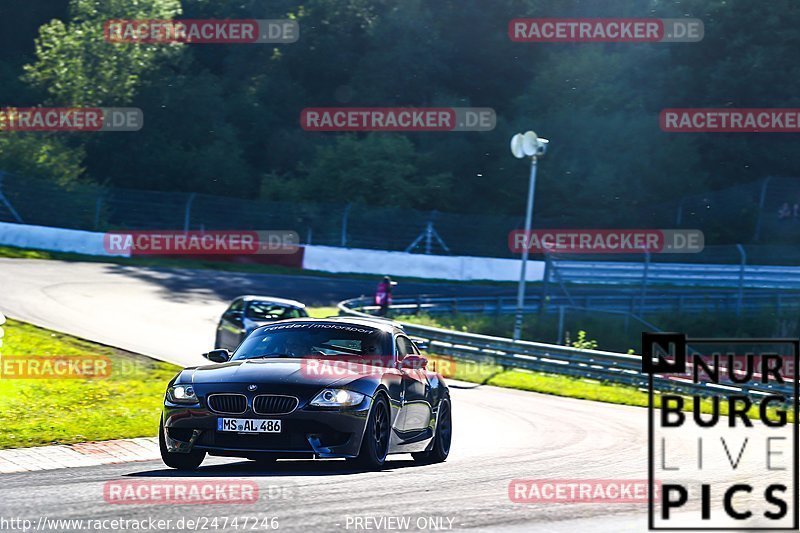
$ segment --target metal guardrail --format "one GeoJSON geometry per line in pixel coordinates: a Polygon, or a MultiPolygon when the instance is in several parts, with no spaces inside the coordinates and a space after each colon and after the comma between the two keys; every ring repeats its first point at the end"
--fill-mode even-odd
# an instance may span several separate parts
{"type": "MultiPolygon", "coordinates": [[[[609,352],[527,341],[516,341],[511,339],[443,329],[405,322],[399,322],[410,336],[428,341],[430,352],[497,366],[556,374],[626,385],[642,388],[648,386],[648,376],[641,372],[641,355],[609,352]]],[[[754,399],[776,393],[791,397],[793,390],[790,385],[780,386],[772,384],[748,384],[722,387],[714,384],[694,383],[690,380],[677,377],[656,375],[653,384],[660,392],[671,391],[690,394],[714,395],[723,390],[732,390],[746,394],[754,399]]],[[[341,314],[376,318],[365,311],[365,297],[341,301],[337,306],[341,314]]]]}
{"type": "Polygon", "coordinates": [[[800,269],[789,266],[703,264],[673,263],[650,263],[645,267],[643,263],[603,261],[561,261],[557,262],[558,274],[563,281],[573,283],[620,284],[674,285],[678,286],[731,287],[781,289],[800,289],[800,269]]]}
{"type": "MultiPolygon", "coordinates": [[[[525,298],[524,312],[531,313],[536,312],[557,313],[561,306],[602,311],[643,314],[661,312],[696,313],[767,309],[780,313],[784,310],[800,310],[800,294],[786,291],[751,291],[741,296],[734,290],[685,291],[675,290],[651,290],[644,295],[637,291],[626,291],[620,288],[570,289],[569,294],[557,293],[543,295],[539,293],[532,294],[525,298]]],[[[394,298],[392,309],[395,314],[447,314],[452,313],[513,314],[516,310],[516,295],[449,297],[423,295],[394,298]]],[[[378,308],[364,301],[359,305],[371,312],[378,308]]]]}

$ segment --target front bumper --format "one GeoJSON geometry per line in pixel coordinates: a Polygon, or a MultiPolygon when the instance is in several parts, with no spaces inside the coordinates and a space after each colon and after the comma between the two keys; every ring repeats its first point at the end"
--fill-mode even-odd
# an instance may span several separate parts
{"type": "Polygon", "coordinates": [[[342,410],[315,408],[302,401],[295,411],[286,415],[261,415],[253,412],[250,401],[244,414],[222,414],[211,411],[201,396],[199,405],[189,406],[179,405],[166,402],[163,411],[165,445],[170,452],[187,453],[193,450],[203,450],[212,455],[243,457],[255,457],[263,455],[285,458],[319,457],[323,458],[354,457],[358,455],[373,398],[367,396],[360,405],[342,410]],[[282,423],[282,433],[249,434],[217,431],[218,418],[269,419],[280,419],[282,423]]]}

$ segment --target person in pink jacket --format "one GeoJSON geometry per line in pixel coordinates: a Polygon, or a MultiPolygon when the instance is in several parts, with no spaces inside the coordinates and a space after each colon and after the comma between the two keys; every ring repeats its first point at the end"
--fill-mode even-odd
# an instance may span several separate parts
{"type": "Polygon", "coordinates": [[[392,296],[391,291],[396,282],[393,282],[389,276],[385,276],[378,285],[375,295],[375,305],[379,306],[378,315],[383,316],[387,313],[388,309],[392,302],[392,296]]]}

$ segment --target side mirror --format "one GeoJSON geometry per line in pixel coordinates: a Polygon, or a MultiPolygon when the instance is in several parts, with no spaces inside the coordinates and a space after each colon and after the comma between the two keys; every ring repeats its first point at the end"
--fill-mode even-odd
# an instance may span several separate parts
{"type": "Polygon", "coordinates": [[[215,349],[203,354],[203,356],[213,362],[220,363],[226,362],[230,359],[231,355],[226,349],[215,349]]]}
{"type": "Polygon", "coordinates": [[[428,362],[426,358],[418,355],[408,355],[401,361],[401,367],[411,369],[427,369],[427,364],[428,362]]]}

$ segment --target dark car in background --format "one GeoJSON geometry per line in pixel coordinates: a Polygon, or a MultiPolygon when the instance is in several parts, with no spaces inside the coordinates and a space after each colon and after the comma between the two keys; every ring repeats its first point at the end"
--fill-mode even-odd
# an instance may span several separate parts
{"type": "Polygon", "coordinates": [[[165,465],[180,469],[195,469],[207,455],[242,457],[269,464],[280,458],[348,458],[369,469],[382,467],[388,454],[409,453],[420,463],[442,462],[448,457],[451,441],[451,410],[449,390],[440,375],[427,369],[427,362],[399,324],[387,320],[347,317],[293,319],[261,327],[252,332],[232,355],[225,350],[214,350],[204,355],[216,364],[184,369],[167,386],[159,432],[160,451],[165,465]]]}
{"type": "Polygon", "coordinates": [[[230,351],[234,351],[249,333],[262,325],[281,320],[308,317],[305,304],[298,301],[267,296],[245,295],[234,299],[221,317],[217,327],[214,347],[230,351]]]}

